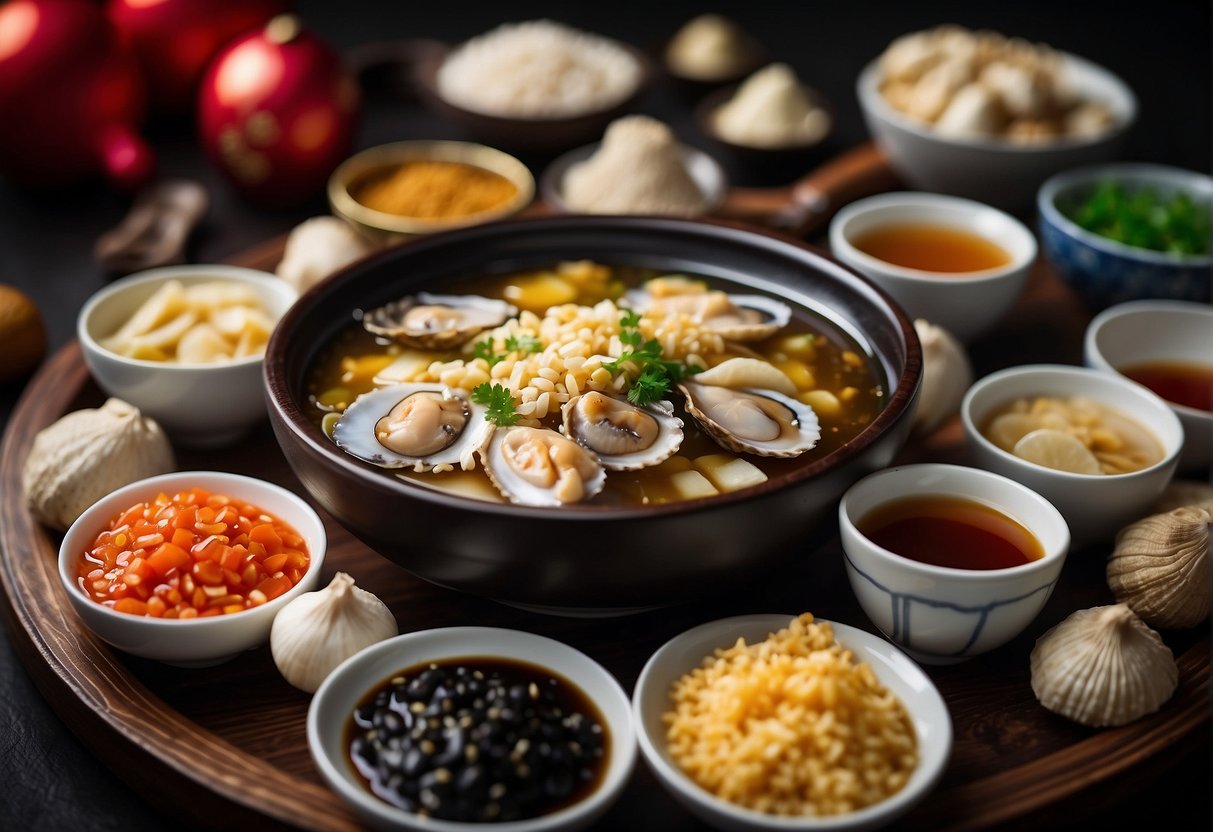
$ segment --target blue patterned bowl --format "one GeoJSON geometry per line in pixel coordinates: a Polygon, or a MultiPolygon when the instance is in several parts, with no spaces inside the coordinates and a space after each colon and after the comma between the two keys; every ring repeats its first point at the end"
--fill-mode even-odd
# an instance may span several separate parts
{"type": "Polygon", "coordinates": [[[1164,198],[1182,192],[1207,205],[1213,202],[1213,179],[1200,173],[1160,165],[1123,163],[1084,167],[1053,176],[1042,185],[1037,198],[1042,243],[1046,256],[1093,312],[1118,303],[1141,299],[1170,299],[1209,303],[1212,259],[1209,255],[1178,255],[1132,247],[1095,234],[1080,227],[1064,215],[1057,205],[1083,200],[1101,181],[1112,180],[1131,190],[1149,188],[1164,198]]]}

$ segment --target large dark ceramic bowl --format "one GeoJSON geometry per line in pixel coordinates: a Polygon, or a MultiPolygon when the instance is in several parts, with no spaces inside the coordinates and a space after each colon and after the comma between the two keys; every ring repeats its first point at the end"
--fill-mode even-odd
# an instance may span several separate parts
{"type": "Polygon", "coordinates": [[[859,478],[888,464],[906,437],[921,374],[921,351],[910,320],[878,288],[815,250],[798,242],[726,224],[655,218],[571,216],[507,221],[447,232],[386,251],[327,280],[304,295],[278,324],[265,361],[271,423],[288,461],[308,491],[331,514],[371,548],[433,583],[517,604],[584,611],[674,604],[770,569],[813,548],[814,529],[833,514],[842,491],[859,478]],[[350,321],[353,310],[373,307],[421,289],[440,291],[464,277],[534,268],[583,257],[607,263],[714,276],[772,295],[831,320],[871,353],[889,397],[885,408],[867,429],[838,450],[748,490],[680,503],[629,507],[598,505],[540,508],[491,503],[443,493],[395,478],[340,451],[307,416],[306,374],[317,353],[350,321]]]}

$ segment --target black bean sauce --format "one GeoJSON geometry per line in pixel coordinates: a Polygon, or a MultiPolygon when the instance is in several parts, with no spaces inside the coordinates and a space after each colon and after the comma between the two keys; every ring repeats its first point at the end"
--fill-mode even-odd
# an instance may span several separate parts
{"type": "Polygon", "coordinates": [[[596,787],[606,769],[608,738],[604,721],[592,703],[575,685],[543,668],[518,661],[479,656],[427,664],[404,670],[370,691],[359,704],[347,726],[347,746],[352,761],[373,794],[404,811],[453,821],[499,822],[542,816],[579,801],[596,787]]]}

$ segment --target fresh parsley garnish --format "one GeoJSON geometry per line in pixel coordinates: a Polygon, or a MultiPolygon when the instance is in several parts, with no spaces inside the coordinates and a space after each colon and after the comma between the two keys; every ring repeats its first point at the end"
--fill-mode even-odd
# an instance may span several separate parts
{"type": "Polygon", "coordinates": [[[488,364],[490,368],[494,366],[506,357],[502,355],[495,354],[493,343],[491,337],[474,344],[473,353],[475,357],[484,359],[488,364]]]}
{"type": "Polygon", "coordinates": [[[529,335],[510,335],[505,340],[505,347],[508,352],[516,352],[523,356],[539,352],[542,348],[542,344],[539,338],[529,335]]]}
{"type": "Polygon", "coordinates": [[[536,337],[529,335],[509,335],[504,342],[505,353],[497,353],[492,338],[488,337],[474,345],[473,350],[474,357],[484,359],[488,364],[490,368],[501,362],[512,353],[516,353],[521,357],[538,352],[542,349],[542,342],[536,337]]]}
{"type": "Polygon", "coordinates": [[[679,381],[687,375],[700,372],[703,368],[661,358],[661,344],[655,339],[645,339],[638,328],[641,318],[640,314],[632,310],[625,310],[620,319],[620,340],[627,347],[618,358],[603,364],[604,368],[614,375],[622,371],[625,363],[631,362],[638,371],[627,392],[628,401],[639,406],[646,406],[660,400],[670,392],[672,383],[679,381]]]}
{"type": "Polygon", "coordinates": [[[471,398],[474,403],[486,406],[485,419],[501,427],[507,427],[515,424],[522,418],[515,411],[515,404],[511,390],[501,385],[485,382],[472,389],[471,398]]]}

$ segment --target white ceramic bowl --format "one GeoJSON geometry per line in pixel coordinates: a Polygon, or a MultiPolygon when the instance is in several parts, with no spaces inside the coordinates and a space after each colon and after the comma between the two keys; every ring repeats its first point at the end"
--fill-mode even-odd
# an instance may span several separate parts
{"type": "Polygon", "coordinates": [[[181,666],[200,667],[221,663],[268,640],[273,620],[278,611],[297,596],[316,588],[326,552],[327,539],[322,520],[304,500],[279,485],[235,474],[203,471],[189,471],[166,474],[137,481],[118,489],[90,506],[65,533],[59,552],[58,564],[61,581],[69,600],[86,625],[103,640],[124,652],[181,666]],[[116,515],[139,502],[188,487],[200,487],[212,493],[238,497],[269,512],[296,530],[306,541],[311,563],[299,583],[281,596],[262,605],[240,612],[207,618],[174,620],[116,612],[88,598],[76,584],[75,569],[78,558],[116,515]]]}
{"type": "Polygon", "coordinates": [[[522,631],[480,627],[451,627],[409,633],[370,646],[338,666],[317,690],[308,712],[307,730],[309,746],[316,766],[329,786],[348,804],[363,822],[376,829],[428,832],[468,832],[490,828],[498,832],[565,832],[585,827],[600,817],[621,794],[631,775],[635,760],[634,728],[628,698],[613,676],[593,659],[561,642],[522,631]],[[345,744],[345,727],[356,706],[369,691],[400,671],[432,661],[479,657],[513,659],[548,669],[577,687],[597,706],[609,734],[608,768],[595,790],[579,802],[558,811],[527,820],[487,824],[449,821],[423,817],[402,811],[372,795],[352,765],[345,744]]]}
{"type": "Polygon", "coordinates": [[[1055,52],[1062,62],[1062,71],[1072,88],[1084,98],[1104,103],[1112,110],[1115,125],[1108,131],[1094,136],[1066,138],[1026,145],[995,138],[965,140],[938,136],[929,125],[911,119],[889,105],[879,91],[879,57],[861,71],[857,81],[857,94],[867,128],[885,152],[893,168],[904,181],[917,188],[973,198],[1016,213],[1029,211],[1040,183],[1056,172],[1081,165],[1116,159],[1127,132],[1137,117],[1137,101],[1131,89],[1114,74],[1095,64],[1066,52],[1055,52]]]}
{"type": "MultiPolygon", "coordinates": [[[[681,144],[680,149],[682,159],[688,173],[705,197],[705,205],[695,216],[710,214],[723,203],[728,191],[728,177],[720,163],[708,153],[686,144],[681,144]]],[[[568,205],[564,198],[564,179],[570,168],[587,160],[600,150],[600,142],[569,151],[551,162],[539,178],[540,197],[561,214],[576,214],[581,212],[568,205]]]]}
{"type": "Polygon", "coordinates": [[[1147,389],[1122,377],[1086,368],[1057,365],[1028,365],[1001,370],[977,381],[966,394],[961,406],[962,427],[978,465],[1020,482],[1052,502],[1067,520],[1074,546],[1108,540],[1126,524],[1145,515],[1174,474],[1184,441],[1183,427],[1166,403],[1147,389]],[[1079,396],[1098,402],[1128,416],[1153,433],[1163,447],[1162,458],[1155,464],[1136,472],[1111,475],[1076,474],[1044,467],[1020,458],[996,446],[980,432],[995,410],[1017,399],[1041,396],[1064,398],[1079,396]]]}
{"type": "Polygon", "coordinates": [[[267,416],[261,356],[253,356],[222,363],[204,364],[170,363],[126,358],[102,347],[100,341],[113,333],[167,281],[175,279],[187,285],[214,281],[235,282],[249,287],[257,294],[271,319],[278,320],[296,299],[297,293],[289,284],[266,272],[223,265],[185,265],[154,269],[123,278],[94,294],[78,313],[77,332],[87,366],[99,386],[107,393],[135,405],[143,414],[156,420],[176,443],[205,448],[231,443],[267,416]]]}
{"type": "Polygon", "coordinates": [[[905,787],[890,799],[849,814],[825,817],[780,817],[747,809],[718,798],[693,782],[676,764],[668,753],[662,714],[670,709],[669,691],[678,679],[698,666],[718,648],[730,648],[740,636],[751,644],[788,625],[793,615],[763,614],[733,617],[710,622],[676,636],[652,655],[639,676],[632,700],[640,748],[646,762],[669,793],[699,819],[718,829],[746,832],[750,830],[771,830],[777,832],[815,832],[819,830],[858,832],[886,825],[921,801],[942,775],[952,748],[951,718],[940,694],[926,674],[895,646],[863,630],[831,622],[837,642],[851,650],[857,659],[868,663],[881,683],[904,703],[918,737],[919,764],[905,787]]]}
{"type": "Polygon", "coordinates": [[[1036,617],[1053,591],[1068,552],[1070,537],[1066,522],[1054,506],[1038,494],[1008,478],[979,469],[939,464],[922,464],[892,468],[872,474],[850,487],[839,505],[840,533],[848,579],[861,607],[878,628],[919,661],[932,664],[955,663],[999,647],[1014,638],[1036,617]],[[974,500],[997,509],[1021,523],[1042,545],[1043,557],[1021,566],[992,570],[970,570],[930,565],[900,556],[872,542],[857,528],[864,517],[884,504],[909,496],[939,495],[974,500]]]}
{"type": "MultiPolygon", "coordinates": [[[[1158,300],[1143,300],[1124,303],[1107,309],[1093,319],[1086,330],[1084,342],[1084,363],[1094,369],[1119,374],[1121,369],[1149,362],[1184,362],[1213,367],[1213,307],[1193,302],[1158,300]]],[[[1213,409],[1213,401],[1204,410],[1169,402],[1184,428],[1185,440],[1179,463],[1180,470],[1200,470],[1207,475],[1213,462],[1213,409]]]]}
{"type": "Polygon", "coordinates": [[[947,330],[966,343],[995,325],[1020,296],[1037,253],[1036,239],[1022,223],[998,209],[970,200],[936,194],[897,191],[860,200],[840,210],[830,224],[830,245],[834,256],[877,283],[903,307],[911,318],[923,318],[947,330]],[[899,266],[872,256],[856,248],[851,241],[878,228],[910,224],[941,226],[973,233],[1003,248],[1012,258],[1005,266],[969,273],[938,273],[899,266]]]}

